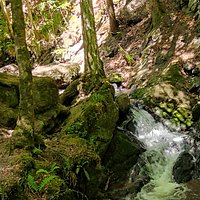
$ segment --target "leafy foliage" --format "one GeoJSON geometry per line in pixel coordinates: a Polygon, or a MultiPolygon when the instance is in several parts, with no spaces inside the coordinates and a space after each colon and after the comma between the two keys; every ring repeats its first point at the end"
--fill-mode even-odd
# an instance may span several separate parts
{"type": "Polygon", "coordinates": [[[39,194],[41,194],[41,192],[45,191],[45,189],[52,180],[59,177],[53,174],[55,170],[59,168],[55,163],[48,169],[50,170],[42,169],[37,170],[34,176],[30,174],[28,174],[27,181],[27,183],[30,189],[39,194]]]}

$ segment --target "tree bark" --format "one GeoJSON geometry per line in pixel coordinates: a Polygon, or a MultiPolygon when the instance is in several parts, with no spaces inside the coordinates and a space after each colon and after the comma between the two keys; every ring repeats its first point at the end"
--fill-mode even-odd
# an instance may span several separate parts
{"type": "Polygon", "coordinates": [[[84,72],[85,76],[90,77],[90,78],[86,80],[90,82],[90,85],[88,89],[89,90],[90,90],[101,82],[101,80],[105,78],[105,75],[103,67],[103,63],[101,59],[100,58],[97,41],[96,35],[95,24],[94,14],[93,9],[92,0],[80,0],[81,13],[82,21],[82,33],[83,37],[84,53],[84,63],[85,67],[84,72]]]}
{"type": "Polygon", "coordinates": [[[110,31],[112,34],[116,34],[118,30],[119,26],[118,21],[116,20],[114,7],[113,0],[106,0],[107,6],[107,10],[109,18],[110,27],[110,31]]]}
{"type": "Polygon", "coordinates": [[[6,7],[6,3],[5,0],[0,0],[0,3],[3,14],[5,19],[7,23],[8,29],[10,33],[10,38],[13,39],[14,38],[13,33],[13,31],[10,18],[9,14],[6,7]]]}
{"type": "Polygon", "coordinates": [[[29,52],[27,48],[25,32],[25,25],[23,12],[22,7],[22,0],[12,0],[11,3],[12,16],[13,24],[12,22],[14,37],[15,45],[16,57],[19,69],[19,81],[20,79],[19,86],[20,95],[19,110],[19,116],[17,124],[17,127],[21,129],[24,134],[29,134],[26,136],[30,136],[33,137],[34,131],[34,110],[33,106],[32,85],[32,76],[30,62],[30,56],[29,52]]]}

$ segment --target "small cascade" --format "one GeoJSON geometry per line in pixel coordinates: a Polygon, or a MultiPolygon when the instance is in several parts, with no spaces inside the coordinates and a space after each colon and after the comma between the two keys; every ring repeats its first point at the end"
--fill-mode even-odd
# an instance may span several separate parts
{"type": "Polygon", "coordinates": [[[189,149],[187,142],[188,136],[181,133],[175,131],[171,131],[160,122],[156,122],[152,116],[146,111],[142,109],[135,108],[131,108],[131,114],[132,118],[127,121],[123,123],[123,127],[128,128],[130,132],[131,127],[134,127],[133,134],[136,134],[137,138],[142,142],[143,142],[146,149],[146,152],[142,154],[140,159],[142,162],[139,161],[137,165],[131,170],[129,181],[133,183],[135,176],[136,172],[139,168],[139,176],[148,176],[150,181],[142,187],[141,191],[138,193],[136,197],[131,194],[127,195],[125,199],[128,200],[134,199],[135,200],[182,200],[186,199],[186,194],[188,190],[184,184],[178,184],[173,180],[172,171],[175,162],[179,154],[184,151],[188,151],[189,149]],[[132,126],[129,124],[135,124],[132,126]]]}

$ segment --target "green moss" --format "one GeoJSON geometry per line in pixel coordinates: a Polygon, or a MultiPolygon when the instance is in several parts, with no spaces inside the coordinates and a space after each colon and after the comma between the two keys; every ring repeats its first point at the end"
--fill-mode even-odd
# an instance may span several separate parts
{"type": "Polygon", "coordinates": [[[59,100],[58,93],[58,89],[56,85],[52,79],[47,77],[48,78],[34,78],[33,81],[33,92],[34,108],[36,113],[42,113],[51,108],[56,106],[58,104],[59,100]]]}
{"type": "Polygon", "coordinates": [[[177,64],[175,64],[171,66],[170,67],[166,73],[164,75],[164,81],[168,81],[173,85],[177,87],[177,86],[181,86],[182,87],[185,83],[185,79],[182,74],[181,74],[179,65],[177,64]]]}
{"type": "Polygon", "coordinates": [[[131,96],[133,97],[131,98],[138,99],[143,99],[143,98],[148,91],[149,88],[145,87],[146,88],[139,88],[135,90],[134,91],[131,96]]]}
{"type": "Polygon", "coordinates": [[[108,82],[115,83],[121,83],[122,81],[122,75],[117,73],[114,73],[110,75],[108,79],[110,81],[108,82]]]}
{"type": "Polygon", "coordinates": [[[101,181],[102,172],[102,168],[100,162],[100,157],[96,153],[93,147],[86,140],[75,135],[64,135],[57,139],[50,140],[46,141],[47,148],[44,153],[49,158],[53,159],[57,164],[59,166],[59,170],[62,171],[63,176],[67,182],[71,187],[77,186],[82,189],[84,193],[88,193],[90,195],[95,193],[98,189],[99,185],[101,181]]]}
{"type": "Polygon", "coordinates": [[[9,107],[6,106],[8,105],[2,104],[0,102],[0,108],[1,106],[0,113],[0,126],[11,128],[14,128],[16,124],[18,114],[18,110],[17,109],[13,109],[9,107]]]}
{"type": "Polygon", "coordinates": [[[118,105],[119,109],[122,113],[126,113],[128,110],[130,106],[130,100],[127,94],[123,94],[119,95],[116,99],[116,101],[118,105]]]}
{"type": "Polygon", "coordinates": [[[185,123],[187,127],[191,127],[193,123],[191,120],[192,119],[186,119],[185,123]]]}
{"type": "Polygon", "coordinates": [[[160,108],[164,109],[167,113],[171,113],[174,109],[174,104],[172,103],[168,103],[164,102],[164,103],[161,102],[160,104],[160,108]]]}

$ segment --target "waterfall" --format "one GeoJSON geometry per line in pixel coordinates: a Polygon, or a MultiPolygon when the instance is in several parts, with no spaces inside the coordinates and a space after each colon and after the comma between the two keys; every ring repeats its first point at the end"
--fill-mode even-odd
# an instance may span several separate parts
{"type": "MultiPolygon", "coordinates": [[[[152,116],[146,111],[142,109],[135,108],[131,108],[131,113],[132,119],[122,125],[127,127],[130,123],[134,124],[134,129],[133,131],[141,142],[143,142],[146,148],[146,152],[142,154],[141,159],[145,164],[142,165],[138,164],[140,170],[140,174],[144,173],[148,176],[150,180],[147,184],[143,186],[141,190],[136,197],[132,198],[131,195],[127,195],[125,199],[128,200],[134,199],[135,200],[185,200],[186,196],[187,187],[183,184],[178,184],[173,180],[172,173],[172,169],[175,161],[180,153],[189,149],[186,141],[188,137],[182,133],[171,131],[160,122],[156,122],[152,116]]],[[[135,167],[131,171],[129,180],[131,183],[135,169],[135,167]]]]}

